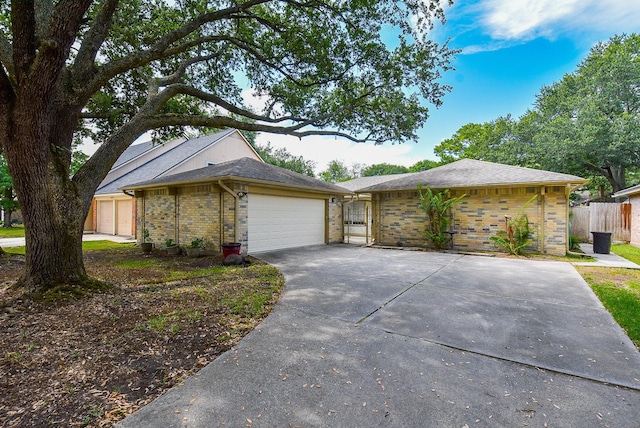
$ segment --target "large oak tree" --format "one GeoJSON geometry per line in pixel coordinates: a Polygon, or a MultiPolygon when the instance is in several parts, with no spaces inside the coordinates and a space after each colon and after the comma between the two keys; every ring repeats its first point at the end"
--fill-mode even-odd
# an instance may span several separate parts
{"type": "Polygon", "coordinates": [[[574,73],[565,75],[562,80],[542,89],[533,112],[535,119],[534,143],[540,163],[549,169],[584,175],[600,175],[607,179],[615,192],[626,187],[625,173],[628,168],[640,168],[640,35],[634,34],[626,36],[616,36],[605,42],[596,44],[574,73]]]}
{"type": "Polygon", "coordinates": [[[415,139],[415,132],[429,116],[424,101],[439,105],[448,88],[437,83],[441,72],[449,68],[450,49],[427,38],[433,20],[443,20],[442,0],[373,1],[289,0],[13,0],[0,3],[0,145],[5,153],[24,218],[26,233],[26,265],[19,285],[36,292],[61,284],[83,286],[88,281],[83,262],[81,244],[83,223],[89,209],[93,193],[120,154],[140,135],[154,129],[158,139],[180,131],[181,127],[234,128],[299,136],[334,135],[376,143],[415,139]],[[98,151],[74,174],[70,173],[72,143],[88,136],[100,144],[98,151]],[[250,109],[243,100],[243,88],[252,88],[252,94],[264,103],[264,108],[250,109]]]}

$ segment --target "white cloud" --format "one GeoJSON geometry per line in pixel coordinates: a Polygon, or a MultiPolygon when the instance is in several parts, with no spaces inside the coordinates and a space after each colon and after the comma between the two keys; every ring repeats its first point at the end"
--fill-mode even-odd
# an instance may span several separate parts
{"type": "Polygon", "coordinates": [[[411,153],[415,143],[373,145],[372,143],[355,143],[343,138],[325,137],[320,136],[300,138],[262,133],[256,137],[256,142],[261,145],[269,143],[276,148],[285,147],[290,154],[302,157],[307,160],[312,160],[316,163],[315,174],[325,170],[331,160],[339,160],[349,167],[357,163],[367,165],[385,163],[399,165],[410,166],[424,159],[411,153]]]}
{"type": "Polygon", "coordinates": [[[614,33],[637,31],[640,18],[640,2],[636,0],[486,0],[480,5],[483,10],[481,19],[492,38],[506,40],[528,40],[540,36],[552,37],[569,30],[599,30],[614,33]]]}

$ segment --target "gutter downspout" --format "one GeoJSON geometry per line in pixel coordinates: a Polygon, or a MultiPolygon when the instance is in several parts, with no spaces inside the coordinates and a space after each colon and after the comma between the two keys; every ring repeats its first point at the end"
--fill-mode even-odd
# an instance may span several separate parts
{"type": "MultiPolygon", "coordinates": [[[[238,242],[238,228],[239,224],[238,213],[238,208],[239,196],[234,191],[224,184],[223,180],[218,180],[218,185],[228,193],[233,196],[235,200],[234,211],[234,242],[238,242]]],[[[222,235],[220,240],[223,241],[222,235]]],[[[221,211],[223,208],[221,206],[221,211]]]]}
{"type": "Polygon", "coordinates": [[[546,192],[546,188],[543,184],[540,189],[540,203],[541,219],[542,219],[540,227],[541,235],[541,253],[545,254],[546,248],[546,220],[545,216],[546,214],[545,210],[546,198],[545,199],[546,192]]]}

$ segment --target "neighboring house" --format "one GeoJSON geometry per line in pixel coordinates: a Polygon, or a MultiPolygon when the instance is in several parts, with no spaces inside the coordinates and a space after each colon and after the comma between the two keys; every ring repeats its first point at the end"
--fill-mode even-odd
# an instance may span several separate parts
{"type": "Polygon", "coordinates": [[[611,196],[614,198],[620,198],[627,197],[631,205],[630,238],[630,244],[637,246],[640,246],[640,184],[639,184],[617,192],[611,196]]]}
{"type": "Polygon", "coordinates": [[[208,247],[218,251],[225,242],[241,242],[243,253],[249,253],[327,243],[342,242],[342,197],[350,192],[344,188],[259,161],[255,159],[243,158],[203,168],[124,186],[122,190],[134,193],[137,201],[138,237],[140,242],[142,230],[148,230],[152,242],[161,245],[169,238],[182,245],[188,245],[192,239],[202,237],[209,243],[208,247]]]}
{"type": "Polygon", "coordinates": [[[420,183],[435,190],[449,189],[452,197],[467,195],[452,211],[453,247],[459,250],[498,250],[489,237],[505,227],[505,216],[517,216],[527,202],[535,196],[535,200],[524,209],[534,231],[533,249],[541,253],[564,255],[568,248],[568,234],[569,196],[572,191],[589,181],[577,176],[468,159],[464,159],[453,163],[358,189],[357,193],[371,194],[373,223],[373,237],[378,244],[417,246],[425,245],[425,214],[420,208],[417,187],[420,183]]]}
{"type": "Polygon", "coordinates": [[[135,198],[122,192],[120,188],[129,184],[191,170],[240,158],[247,157],[262,161],[260,157],[238,130],[231,129],[189,140],[177,139],[161,144],[149,142],[131,146],[120,156],[96,191],[89,214],[85,223],[85,231],[93,231],[106,234],[131,236],[136,235],[136,209],[135,198]]]}

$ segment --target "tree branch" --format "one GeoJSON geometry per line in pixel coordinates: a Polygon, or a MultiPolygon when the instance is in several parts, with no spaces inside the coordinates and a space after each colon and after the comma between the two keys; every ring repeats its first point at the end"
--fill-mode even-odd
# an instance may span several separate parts
{"type": "Polygon", "coordinates": [[[145,127],[145,121],[147,116],[145,111],[136,115],[130,120],[114,132],[102,143],[98,149],[73,176],[72,180],[76,185],[80,194],[84,194],[93,195],[102,180],[107,174],[120,155],[141,135],[149,129],[145,127]]]}
{"type": "Polygon", "coordinates": [[[50,97],[55,89],[76,36],[82,19],[92,0],[60,0],[53,9],[43,39],[37,48],[32,44],[36,42],[35,30],[33,0],[17,0],[12,3],[12,18],[14,42],[14,65],[16,69],[16,83],[23,88],[30,99],[37,99],[43,102],[51,102],[50,97]],[[18,16],[23,12],[27,17],[18,16]],[[21,28],[24,25],[32,25],[29,27],[21,28]]]}
{"type": "MultiPolygon", "coordinates": [[[[190,47],[194,47],[201,43],[188,42],[177,48],[170,48],[173,44],[191,34],[205,24],[232,17],[241,12],[255,6],[272,0],[250,0],[235,6],[201,15],[177,29],[168,33],[163,37],[152,47],[146,50],[136,52],[106,64],[95,71],[91,79],[84,82],[86,90],[82,91],[81,98],[87,99],[108,81],[115,76],[134,68],[149,64],[153,61],[165,58],[185,52],[190,47]]],[[[200,42],[205,41],[209,38],[201,38],[200,42]]]]}
{"type": "Polygon", "coordinates": [[[39,44],[45,36],[46,30],[48,29],[47,25],[51,16],[53,9],[53,4],[52,0],[35,0],[34,4],[35,16],[35,26],[36,24],[35,33],[39,44]]]}
{"type": "Polygon", "coordinates": [[[27,79],[31,65],[35,59],[36,55],[35,17],[33,0],[14,0],[11,4],[11,17],[13,41],[13,64],[15,68],[15,78],[18,85],[27,79]]]}
{"type": "Polygon", "coordinates": [[[160,87],[181,83],[182,78],[185,74],[188,67],[194,64],[210,60],[220,56],[220,53],[216,53],[210,55],[194,57],[183,61],[178,67],[176,71],[172,74],[164,77],[151,79],[149,93],[152,95],[156,95],[160,87]]]}
{"type": "Polygon", "coordinates": [[[79,49],[74,63],[75,75],[76,79],[80,82],[87,82],[90,78],[90,74],[94,69],[94,64],[98,51],[106,38],[112,25],[112,20],[120,0],[103,0],[93,21],[93,24],[86,34],[79,49]]]}
{"type": "Polygon", "coordinates": [[[611,177],[610,169],[601,167],[585,159],[581,159],[587,167],[596,173],[604,176],[607,178],[611,177]]]}
{"type": "Polygon", "coordinates": [[[204,101],[210,102],[215,104],[234,114],[238,114],[247,118],[269,123],[279,123],[285,121],[294,121],[298,122],[304,120],[304,119],[291,116],[286,116],[278,118],[273,118],[255,113],[230,103],[216,95],[197,89],[185,84],[174,84],[164,89],[161,94],[164,99],[168,99],[178,94],[188,95],[204,101]]]}
{"type": "Polygon", "coordinates": [[[299,87],[307,88],[329,83],[338,80],[340,77],[344,76],[351,67],[351,64],[347,64],[347,67],[341,72],[339,76],[330,76],[326,78],[311,82],[303,82],[296,78],[289,72],[287,71],[285,67],[280,66],[273,62],[268,58],[264,56],[257,50],[258,46],[243,40],[232,37],[227,37],[226,40],[233,44],[267,66],[276,71],[299,87]]]}
{"type": "Polygon", "coordinates": [[[4,150],[4,144],[9,142],[11,130],[10,126],[11,114],[15,100],[15,93],[8,75],[6,74],[5,70],[0,67],[0,152],[4,150]]]}
{"type": "Polygon", "coordinates": [[[170,114],[163,114],[150,117],[145,120],[145,125],[148,130],[164,127],[173,126],[183,126],[206,127],[222,128],[226,127],[239,129],[244,131],[263,132],[284,135],[290,135],[301,138],[307,136],[336,136],[345,138],[355,142],[363,142],[372,141],[376,143],[380,143],[384,140],[375,139],[371,139],[371,133],[362,138],[358,138],[344,132],[327,130],[314,130],[300,131],[301,125],[297,124],[292,126],[275,126],[258,123],[250,123],[242,121],[225,116],[215,116],[211,117],[201,116],[170,114]]]}

